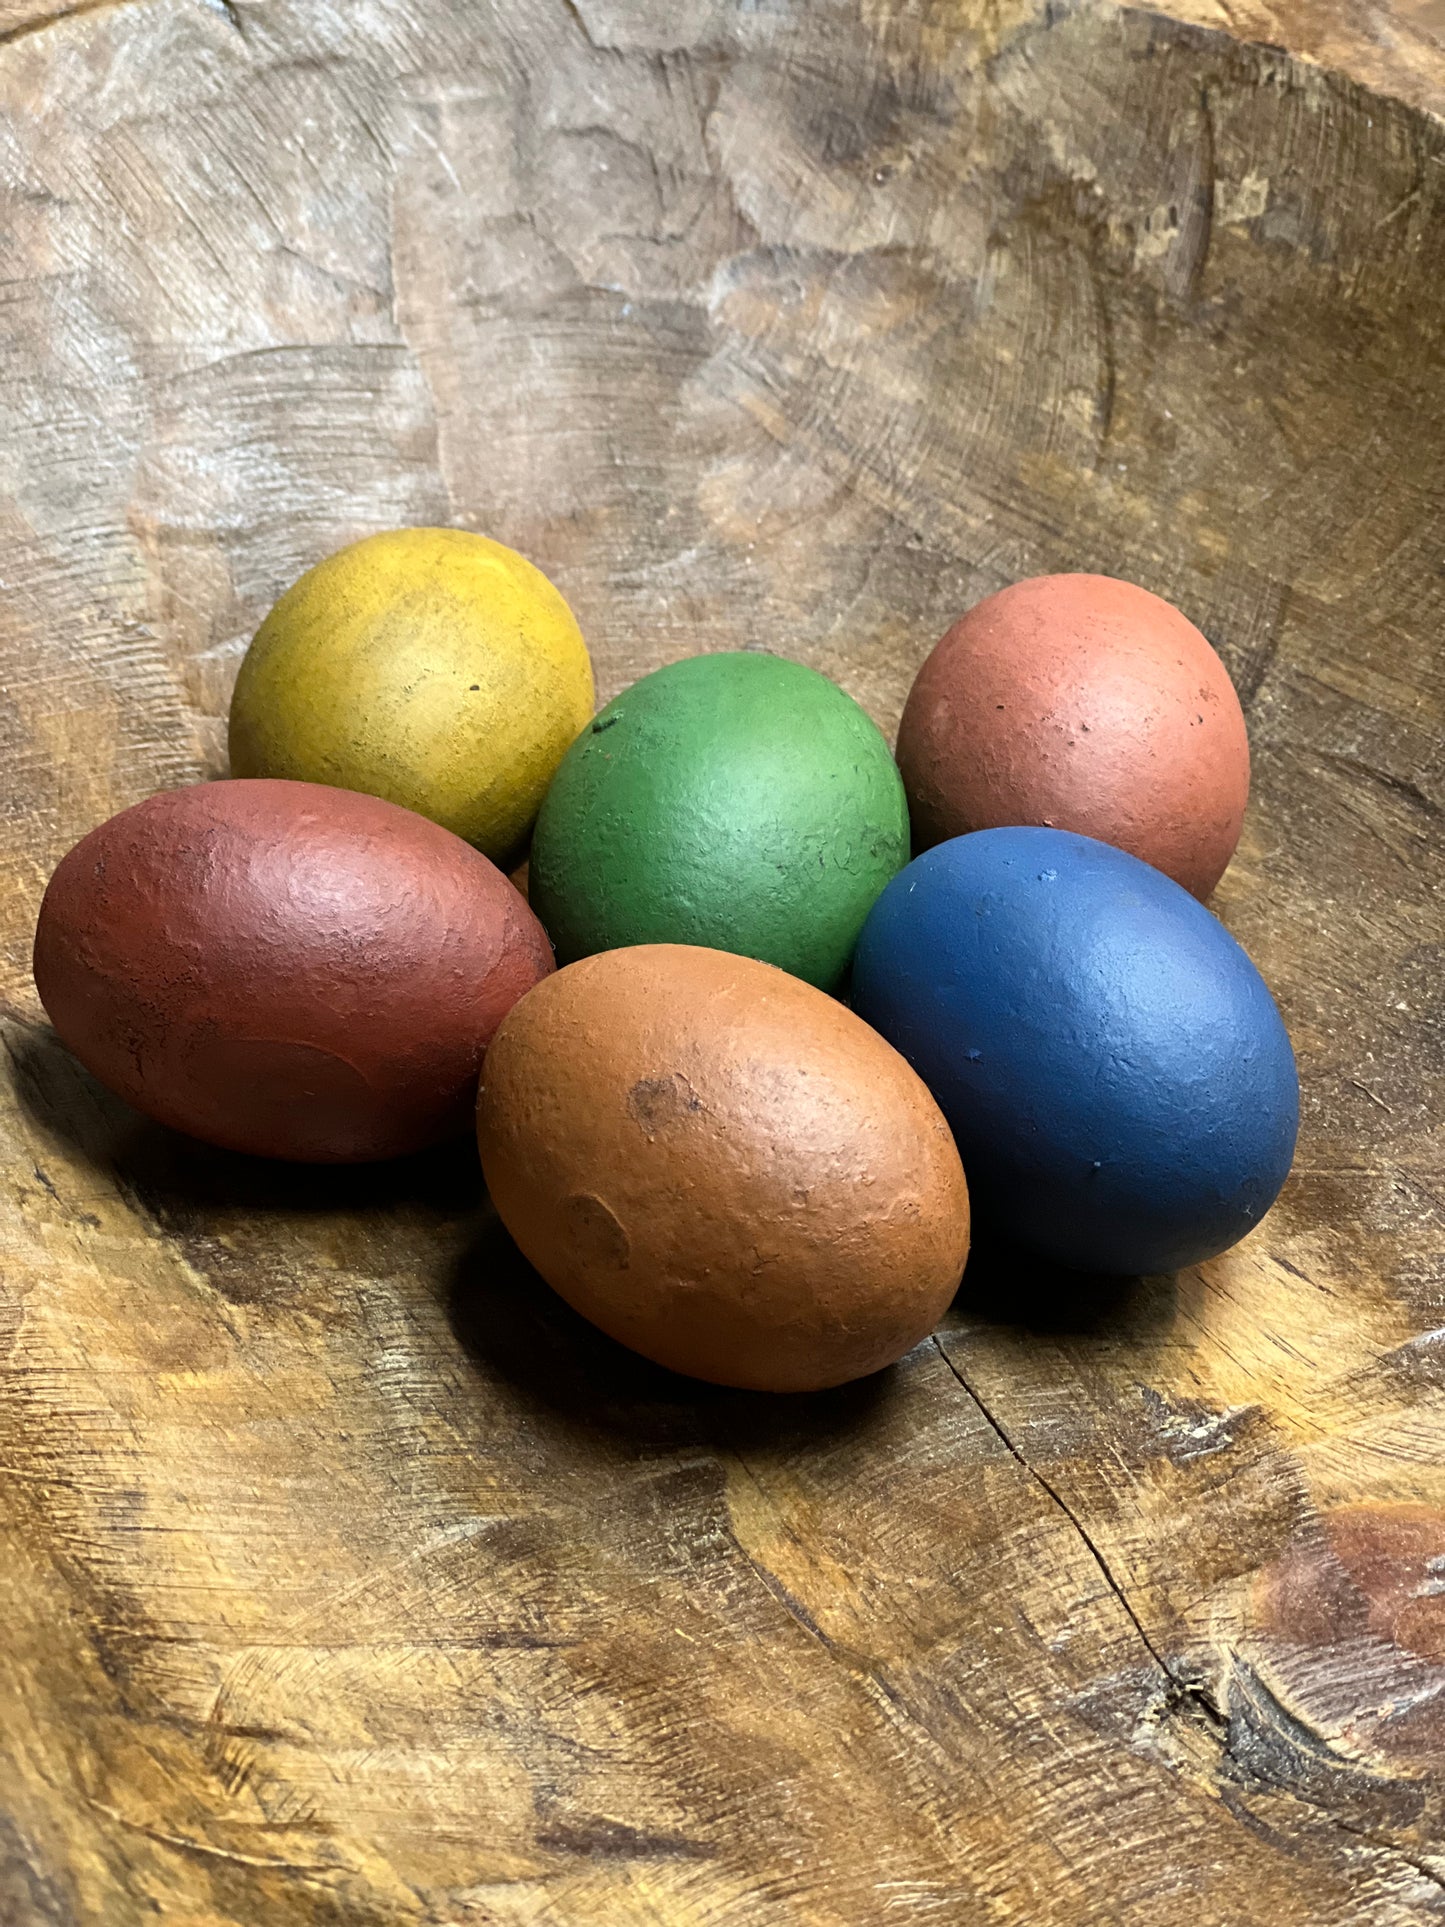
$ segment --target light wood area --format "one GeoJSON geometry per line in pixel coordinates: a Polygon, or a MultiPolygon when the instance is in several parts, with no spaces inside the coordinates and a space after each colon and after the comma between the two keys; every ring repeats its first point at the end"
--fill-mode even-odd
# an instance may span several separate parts
{"type": "Polygon", "coordinates": [[[1394,7],[1187,0],[1199,17],[1004,0],[146,0],[50,7],[0,0],[0,1000],[0,1921],[7,1927],[1096,1927],[1382,1927],[1445,1919],[1445,748],[1445,121],[1445,17],[1437,0],[1394,7]],[[944,1329],[883,1379],[813,1400],[725,1395],[648,1369],[582,1327],[508,1251],[467,1147],[376,1173],[273,1169],[192,1146],[124,1113],[56,1045],[29,984],[28,943],[48,870],[80,833],[154,789],[223,773],[224,708],[240,651],[274,596],[306,564],[373,527],[456,521],[517,545],[553,575],[579,613],[604,695],[687,652],[761,642],[833,674],[890,729],[922,655],[968,602],[1022,574],[1072,567],[1131,576],[1175,600],[1219,646],[1247,702],[1257,777],[1243,846],[1216,903],[1276,988],[1300,1054],[1306,1113],[1296,1175],[1257,1235],[1202,1271],[1106,1288],[982,1252],[944,1329]]]}

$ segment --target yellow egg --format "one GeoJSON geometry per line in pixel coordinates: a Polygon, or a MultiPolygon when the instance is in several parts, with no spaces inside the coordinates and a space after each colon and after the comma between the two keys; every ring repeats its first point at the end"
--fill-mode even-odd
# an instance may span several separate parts
{"type": "Polygon", "coordinates": [[[282,596],[257,632],[243,661],[232,701],[229,746],[233,776],[302,779],[382,796],[442,824],[501,863],[518,854],[557,765],[594,711],[594,683],[587,649],[567,602],[542,573],[513,550],[462,530],[420,528],[379,533],[341,550],[305,573],[282,596]]]}

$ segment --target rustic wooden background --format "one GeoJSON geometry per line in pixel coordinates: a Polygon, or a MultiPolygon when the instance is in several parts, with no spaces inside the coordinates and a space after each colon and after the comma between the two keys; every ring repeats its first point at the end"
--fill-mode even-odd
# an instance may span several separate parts
{"type": "Polygon", "coordinates": [[[957,1927],[1445,1922],[1445,859],[1445,122],[1445,0],[1191,0],[1175,14],[1005,0],[0,0],[0,813],[0,976],[7,1074],[0,1081],[0,1921],[7,1927],[480,1927],[957,1927]],[[1276,986],[1301,1053],[1307,1107],[1297,1174],[1259,1235],[1202,1271],[1127,1285],[1065,1279],[983,1252],[944,1331],[880,1381],[812,1400],[706,1391],[631,1361],[571,1318],[507,1250],[466,1147],[376,1174],[272,1169],[194,1147],[124,1114],[53,1042],[28,982],[28,937],[48,869],[78,834],[153,789],[220,773],[228,682],[254,623],[297,570],[364,530],[427,519],[479,527],[524,549],[560,581],[596,651],[603,695],[676,655],[753,640],[815,662],[893,725],[912,671],[949,618],[1015,575],[1068,566],[1130,575],[1177,600],[1220,645],[1248,703],[1257,799],[1218,905],[1276,986]]]}

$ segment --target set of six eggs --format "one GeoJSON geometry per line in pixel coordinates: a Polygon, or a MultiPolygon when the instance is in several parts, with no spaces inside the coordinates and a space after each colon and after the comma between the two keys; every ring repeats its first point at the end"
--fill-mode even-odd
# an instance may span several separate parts
{"type": "Polygon", "coordinates": [[[326,1162],[413,1152],[464,1128],[474,1105],[488,1192],[517,1244],[550,1284],[608,1333],[667,1366],[722,1383],[785,1391],[838,1383],[889,1364],[930,1331],[955,1291],[969,1250],[970,1217],[1082,1271],[1166,1271],[1215,1255],[1257,1224],[1288,1174],[1299,1113],[1294,1060],[1281,1018],[1254,965],[1203,903],[1234,852],[1248,795],[1249,755],[1240,705],[1219,656],[1179,611],[1135,585],[1083,574],[1026,580],[977,605],[938,643],[912,686],[894,758],[864,710],[818,672],[763,651],[695,656],[642,678],[594,717],[590,661],[569,609],[547,579],[508,549],[458,530],[405,530],[368,538],[309,571],[279,601],[243,661],[231,710],[231,779],[150,797],[83,838],[54,872],[36,932],[35,981],[60,1037],[102,1082],[155,1119],[236,1151],[326,1162]],[[527,901],[505,874],[531,834],[527,901]]]}

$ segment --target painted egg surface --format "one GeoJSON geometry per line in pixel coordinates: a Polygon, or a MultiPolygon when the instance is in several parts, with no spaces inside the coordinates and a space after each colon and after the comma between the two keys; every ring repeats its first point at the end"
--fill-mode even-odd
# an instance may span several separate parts
{"type": "Polygon", "coordinates": [[[487,1056],[477,1112],[483,1170],[500,1216],[527,1259],[574,1308],[621,1342],[667,1367],[726,1385],[781,1392],[826,1387],[875,1371],[899,1358],[930,1332],[955,1292],[968,1250],[968,1193],[958,1155],[940,1110],[903,1059],[853,1013],[799,980],[758,962],[696,947],[646,946],[599,955],[564,969],[523,1000],[503,1023],[487,1056]]]}
{"type": "Polygon", "coordinates": [[[827,678],[799,663],[762,653],[734,652],[694,657],[647,675],[607,706],[569,751],[544,802],[532,847],[529,895],[564,962],[622,946],[665,942],[716,948],[765,960],[826,989],[841,977],[868,909],[887,880],[908,860],[907,799],[886,742],[864,710],[827,678]]]}
{"type": "Polygon", "coordinates": [[[1238,844],[1249,791],[1249,750],[1241,706],[1224,665],[1203,634],[1168,602],[1129,582],[1082,574],[1026,579],[982,601],[949,630],[922,666],[905,707],[897,745],[918,849],[979,828],[1039,824],[1074,831],[1117,845],[1162,870],[1202,900],[1210,894],[1238,844]]]}
{"type": "Polygon", "coordinates": [[[59,864],[42,902],[33,969],[43,1003],[61,1039],[100,1081],[153,1119],[231,1150],[316,1162],[358,1162],[416,1150],[468,1128],[482,1050],[511,1003],[554,967],[546,936],[516,889],[486,858],[441,827],[379,799],[321,785],[238,779],[159,794],[121,813],[82,839],[59,864]]]}
{"type": "Polygon", "coordinates": [[[1264,1216],[1289,1171],[1298,1127],[1298,1085],[1292,1048],[1275,1003],[1249,957],[1211,913],[1159,871],[1093,839],[1039,827],[984,831],[939,845],[914,861],[884,892],[865,926],[854,963],[853,1003],[920,1071],[952,1125],[982,1219],[1066,1266],[1113,1272],[1160,1272],[1196,1263],[1235,1243],[1264,1216]]]}
{"type": "Polygon", "coordinates": [[[256,634],[239,671],[230,713],[231,774],[314,781],[381,796],[446,826],[502,864],[518,856],[559,760],[593,712],[594,692],[590,660],[576,621],[560,593],[532,563],[500,544],[462,529],[413,528],[382,532],[344,548],[302,575],[281,597],[256,634]]]}

